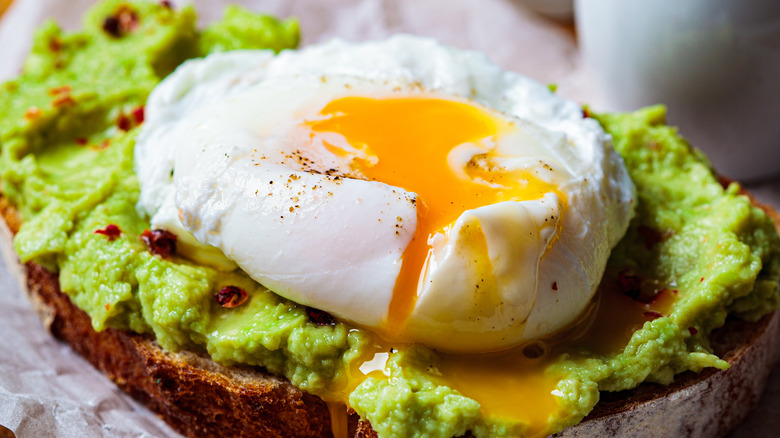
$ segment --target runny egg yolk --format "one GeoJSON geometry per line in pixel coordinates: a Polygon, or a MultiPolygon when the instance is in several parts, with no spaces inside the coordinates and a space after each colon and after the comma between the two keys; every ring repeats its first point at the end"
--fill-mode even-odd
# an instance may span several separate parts
{"type": "MultiPolygon", "coordinates": [[[[323,140],[324,146],[333,153],[352,160],[353,169],[366,178],[398,187],[417,194],[417,226],[413,239],[403,253],[402,266],[394,288],[386,327],[379,333],[384,336],[359,359],[353,363],[340,384],[334,386],[324,398],[341,413],[353,389],[369,377],[381,380],[391,378],[387,362],[392,354],[404,354],[411,346],[392,334],[402,327],[414,308],[426,264],[433,250],[432,237],[446,231],[464,211],[504,201],[535,200],[552,191],[565,203],[565,196],[554,182],[544,181],[531,171],[514,171],[501,168],[491,159],[500,158],[495,146],[504,134],[519,127],[478,106],[459,101],[425,97],[382,98],[346,97],[332,101],[321,110],[320,119],[310,123],[312,134],[339,133],[351,147],[351,151],[323,140]],[[453,168],[452,150],[466,142],[483,148],[461,169],[453,168]]],[[[620,351],[634,331],[647,321],[648,310],[669,313],[671,300],[641,306],[614,291],[602,287],[593,306],[566,331],[544,341],[518,346],[502,352],[469,355],[439,353],[436,361],[428,366],[428,378],[437,384],[447,386],[478,402],[483,415],[523,423],[530,437],[548,436],[551,418],[565,415],[565,409],[556,392],[560,377],[548,370],[561,354],[572,354],[585,345],[603,345],[605,355],[620,351]],[[611,313],[626,315],[617,323],[612,323],[611,313]]]]}
{"type": "MultiPolygon", "coordinates": [[[[403,253],[401,270],[394,286],[385,335],[391,337],[401,328],[415,306],[419,285],[432,250],[431,239],[438,233],[443,233],[464,211],[504,201],[541,199],[546,193],[559,191],[555,185],[537,178],[530,171],[520,172],[493,167],[487,169],[485,162],[496,155],[490,144],[499,141],[502,133],[516,128],[513,123],[500,118],[478,106],[464,102],[430,97],[391,97],[387,98],[345,97],[331,101],[320,112],[324,119],[311,123],[313,135],[324,133],[340,133],[353,148],[365,152],[370,159],[360,158],[352,160],[353,167],[368,179],[385,183],[417,194],[417,225],[413,239],[403,253]],[[454,147],[470,142],[483,148],[484,153],[468,162],[465,169],[453,169],[449,156],[454,147]]],[[[335,145],[322,141],[330,151],[343,156],[347,152],[335,145]]]]}
{"type": "MultiPolygon", "coordinates": [[[[618,273],[612,272],[606,274],[591,305],[579,320],[553,338],[496,353],[465,355],[439,353],[435,362],[428,365],[428,378],[437,384],[446,386],[480,403],[480,410],[484,416],[525,423],[527,436],[534,438],[546,437],[551,433],[550,422],[552,417],[566,415],[566,409],[555,393],[560,379],[550,368],[562,354],[581,360],[596,357],[606,357],[624,350],[634,332],[656,317],[671,315],[674,303],[686,292],[676,289],[664,288],[649,302],[638,301],[627,296],[619,285],[618,273]]],[[[330,406],[342,406],[348,402],[349,394],[369,376],[380,380],[390,378],[387,362],[392,354],[402,354],[409,346],[405,344],[380,342],[366,352],[362,359],[353,364],[341,381],[341,387],[335,387],[324,397],[330,406]]]]}

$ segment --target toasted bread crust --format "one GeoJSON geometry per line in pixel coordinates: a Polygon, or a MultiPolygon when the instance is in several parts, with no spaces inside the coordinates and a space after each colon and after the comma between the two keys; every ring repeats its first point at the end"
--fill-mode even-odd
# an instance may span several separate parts
{"type": "Polygon", "coordinates": [[[123,390],[147,406],[177,430],[187,436],[278,437],[330,437],[330,421],[327,407],[321,399],[301,391],[286,381],[255,369],[224,368],[203,357],[188,352],[173,354],[164,352],[151,338],[113,329],[94,332],[88,315],[73,305],[65,294],[60,291],[57,276],[34,264],[27,264],[28,290],[38,309],[49,308],[52,315],[48,328],[58,338],[67,342],[94,366],[105,374],[123,390]]]}
{"type": "MultiPolygon", "coordinates": [[[[258,368],[220,366],[206,357],[190,352],[166,353],[149,337],[113,329],[95,332],[88,315],[76,307],[60,289],[57,276],[32,262],[25,265],[27,291],[44,324],[56,337],[65,341],[127,393],[148,407],[179,432],[190,437],[216,436],[255,437],[332,437],[330,415],[325,402],[296,388],[285,379],[273,376],[258,368]]],[[[669,386],[646,383],[632,390],[615,393],[602,393],[602,400],[584,421],[554,436],[559,438],[636,436],[723,437],[741,422],[759,401],[765,380],[780,355],[780,311],[766,316],[755,324],[731,319],[711,336],[715,353],[733,365],[727,371],[705,370],[700,373],[683,373],[669,386]]],[[[353,411],[349,417],[348,435],[358,438],[377,437],[369,423],[360,420],[353,411]]],[[[0,196],[0,212],[11,231],[15,233],[21,223],[13,207],[0,196]]],[[[762,205],[776,223],[780,225],[780,214],[762,205]]]]}

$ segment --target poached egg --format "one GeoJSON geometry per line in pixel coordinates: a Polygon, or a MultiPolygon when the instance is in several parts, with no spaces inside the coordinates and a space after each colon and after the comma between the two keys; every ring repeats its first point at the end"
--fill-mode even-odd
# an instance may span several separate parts
{"type": "Polygon", "coordinates": [[[620,157],[611,148],[608,137],[595,120],[584,118],[579,105],[555,96],[544,86],[517,74],[504,71],[477,53],[446,47],[430,39],[399,35],[385,41],[352,44],[338,40],[275,56],[269,51],[224,53],[185,63],[154,90],[146,106],[146,119],[136,145],[136,170],[142,190],[138,208],[151,217],[152,226],[177,233],[184,255],[219,269],[239,268],[267,288],[297,303],[317,308],[396,341],[422,343],[447,352],[483,352],[500,350],[550,336],[576,322],[594,295],[612,248],[624,234],[633,213],[633,186],[620,157]]]}

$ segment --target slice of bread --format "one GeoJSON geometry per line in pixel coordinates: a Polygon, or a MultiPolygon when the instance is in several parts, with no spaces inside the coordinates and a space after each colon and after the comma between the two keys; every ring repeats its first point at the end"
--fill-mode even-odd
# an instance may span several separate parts
{"type": "MultiPolygon", "coordinates": [[[[72,304],[67,296],[60,291],[57,275],[29,262],[23,269],[23,284],[44,324],[56,337],[65,341],[126,392],[148,407],[177,430],[189,437],[218,436],[245,437],[332,437],[331,418],[327,405],[318,397],[302,392],[284,379],[270,375],[261,369],[248,367],[222,367],[204,356],[189,352],[173,353],[165,352],[149,337],[111,329],[95,332],[87,315],[72,304]]],[[[555,437],[713,437],[724,436],[743,420],[758,402],[767,376],[780,355],[780,312],[775,312],[754,323],[731,319],[711,336],[714,352],[732,364],[727,371],[706,370],[698,374],[689,372],[676,377],[673,384],[666,386],[646,383],[633,390],[616,393],[602,393],[600,402],[584,421],[559,433],[555,437]]],[[[1,245],[10,249],[10,235],[18,229],[20,222],[15,209],[0,197],[0,212],[9,231],[1,245]]],[[[347,423],[347,436],[376,437],[368,423],[362,421],[351,411],[347,423]]],[[[780,227],[780,215],[767,207],[763,207],[780,227]]]]}

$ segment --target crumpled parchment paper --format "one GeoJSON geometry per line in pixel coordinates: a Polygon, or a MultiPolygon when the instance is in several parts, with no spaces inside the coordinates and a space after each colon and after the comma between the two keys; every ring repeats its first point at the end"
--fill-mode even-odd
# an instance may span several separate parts
{"type": "MultiPolygon", "coordinates": [[[[245,0],[233,2],[283,17],[296,15],[302,24],[303,46],[335,37],[357,40],[381,38],[395,33],[404,32],[434,37],[449,45],[481,51],[502,67],[520,72],[541,82],[559,84],[558,94],[607,111],[580,60],[572,27],[538,16],[513,0],[282,0],[245,0]]],[[[46,332],[17,283],[20,274],[13,252],[6,252],[6,260],[0,268],[0,424],[15,432],[18,437],[162,437],[179,435],[150,412],[116,388],[111,382],[67,346],[55,340],[46,332]]],[[[16,75],[30,46],[33,31],[45,18],[55,18],[66,29],[78,29],[83,11],[93,2],[88,0],[16,0],[0,22],[0,82],[16,75]]],[[[759,410],[733,437],[769,436],[780,428],[774,401],[780,402],[780,373],[776,373],[759,410]]],[[[200,13],[201,25],[218,18],[226,2],[200,0],[194,2],[200,13]]],[[[770,204],[780,206],[780,184],[762,186],[754,190],[770,204]]],[[[185,3],[174,0],[174,6],[185,3]]]]}

